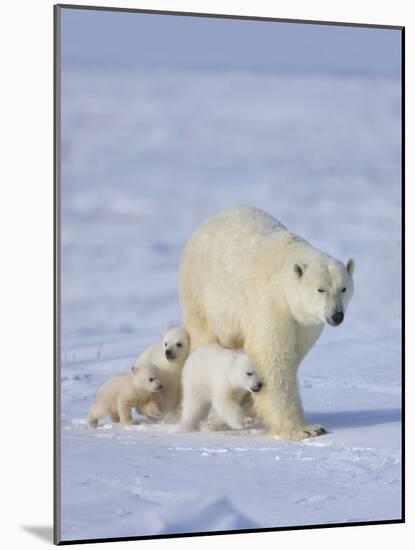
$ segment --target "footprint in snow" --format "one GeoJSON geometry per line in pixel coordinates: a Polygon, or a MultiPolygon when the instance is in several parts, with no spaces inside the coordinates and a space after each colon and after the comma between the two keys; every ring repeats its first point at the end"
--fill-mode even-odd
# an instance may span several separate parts
{"type": "Polygon", "coordinates": [[[295,500],[294,503],[299,504],[307,508],[316,509],[321,507],[319,506],[327,502],[337,500],[335,496],[329,495],[325,495],[318,494],[310,496],[304,497],[295,500]]]}

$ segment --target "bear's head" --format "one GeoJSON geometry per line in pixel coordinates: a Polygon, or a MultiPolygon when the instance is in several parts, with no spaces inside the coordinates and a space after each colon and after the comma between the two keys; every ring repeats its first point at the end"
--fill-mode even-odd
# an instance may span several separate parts
{"type": "Polygon", "coordinates": [[[345,264],[328,257],[326,261],[312,261],[308,264],[296,263],[292,266],[291,276],[293,280],[289,291],[286,296],[288,304],[294,317],[300,324],[313,325],[325,323],[334,326],[340,325],[343,321],[346,309],[353,294],[353,281],[354,261],[350,258],[345,264]]]}
{"type": "Polygon", "coordinates": [[[190,344],[187,332],[181,327],[176,327],[169,330],[164,334],[162,339],[163,349],[165,356],[170,362],[183,364],[189,354],[190,344]]]}
{"type": "Polygon", "coordinates": [[[257,392],[262,388],[263,384],[261,380],[257,376],[255,371],[246,355],[242,353],[236,352],[232,364],[229,375],[230,377],[230,383],[232,388],[245,390],[248,392],[257,392]]]}
{"type": "Polygon", "coordinates": [[[137,389],[144,390],[152,393],[161,391],[163,388],[163,386],[160,375],[160,371],[158,367],[152,364],[147,365],[132,366],[132,370],[133,375],[133,382],[137,389]]]}

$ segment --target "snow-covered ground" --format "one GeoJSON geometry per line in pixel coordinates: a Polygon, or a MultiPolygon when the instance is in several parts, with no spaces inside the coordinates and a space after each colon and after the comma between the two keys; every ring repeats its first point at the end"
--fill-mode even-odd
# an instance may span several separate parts
{"type": "Polygon", "coordinates": [[[401,401],[400,84],[398,80],[352,76],[345,77],[226,73],[112,71],[93,69],[65,69],[62,90],[62,357],[61,385],[62,419],[62,540],[394,519],[401,516],[401,401]],[[307,417],[329,429],[328,435],[302,442],[288,442],[266,436],[259,428],[243,432],[175,433],[175,426],[146,423],[126,428],[108,423],[95,431],[87,427],[84,419],[97,387],[112,373],[127,370],[136,354],[159,336],[163,329],[181,322],[178,295],[178,266],[182,247],[194,228],[205,218],[224,207],[243,202],[265,209],[318,247],[342,259],[352,256],[356,259],[355,294],[342,327],[328,328],[300,367],[300,385],[307,417]]]}

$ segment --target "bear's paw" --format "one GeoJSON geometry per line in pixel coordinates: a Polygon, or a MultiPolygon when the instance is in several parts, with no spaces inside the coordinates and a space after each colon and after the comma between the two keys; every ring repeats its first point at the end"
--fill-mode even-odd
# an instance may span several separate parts
{"type": "Polygon", "coordinates": [[[290,432],[282,434],[274,434],[279,435],[282,439],[286,439],[293,440],[297,441],[310,438],[319,436],[327,433],[326,429],[322,426],[317,424],[310,425],[306,425],[296,429],[290,432]]]}

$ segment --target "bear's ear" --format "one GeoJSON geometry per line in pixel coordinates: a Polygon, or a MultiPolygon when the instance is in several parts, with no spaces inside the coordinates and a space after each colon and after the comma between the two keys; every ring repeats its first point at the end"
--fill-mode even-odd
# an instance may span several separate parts
{"type": "Polygon", "coordinates": [[[294,272],[298,278],[301,278],[304,272],[306,266],[303,264],[299,265],[301,264],[294,264],[294,268],[293,266],[294,272]]]}
{"type": "Polygon", "coordinates": [[[355,264],[354,260],[351,258],[346,261],[346,268],[349,275],[352,276],[354,272],[355,264]]]}

